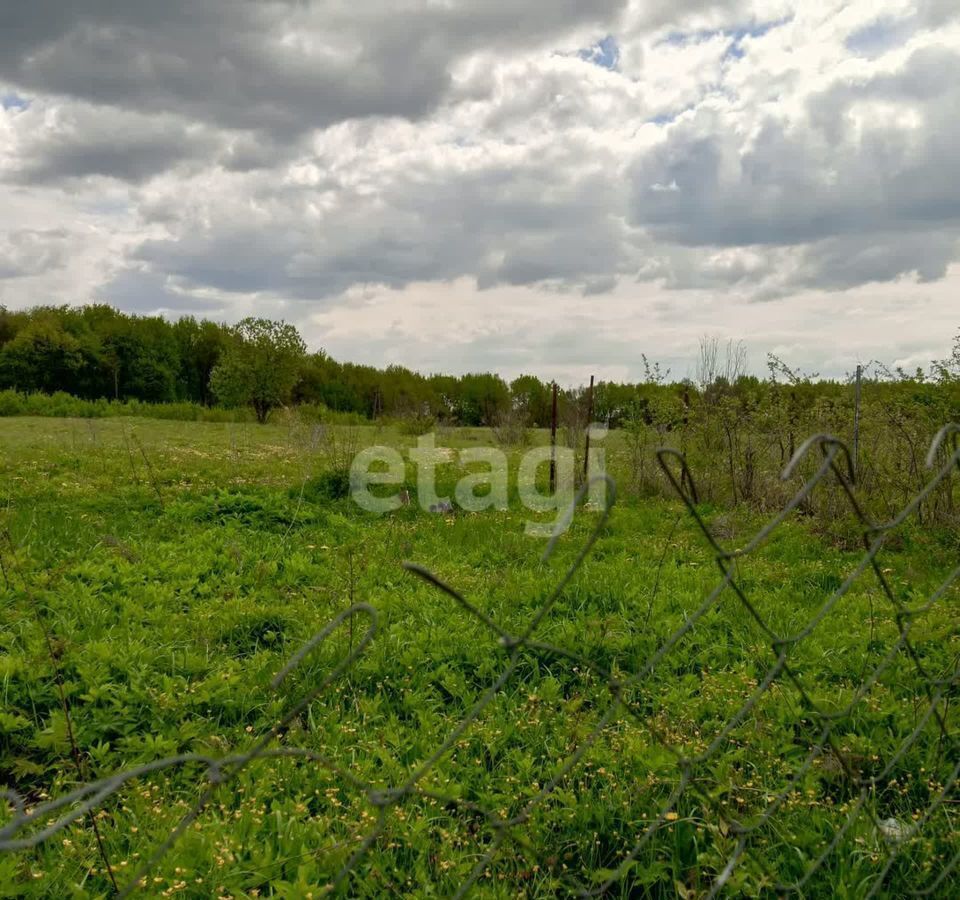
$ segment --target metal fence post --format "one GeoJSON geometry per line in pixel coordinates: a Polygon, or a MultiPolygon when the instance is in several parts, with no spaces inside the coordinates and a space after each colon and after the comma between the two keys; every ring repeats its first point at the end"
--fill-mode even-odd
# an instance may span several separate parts
{"type": "Polygon", "coordinates": [[[862,366],[858,364],[856,368],[855,385],[855,400],[854,417],[853,440],[853,468],[855,481],[859,481],[859,445],[861,393],[862,366]]]}
{"type": "Polygon", "coordinates": [[[550,491],[554,494],[556,487],[556,448],[557,414],[558,386],[554,380],[552,387],[552,407],[551,430],[551,446],[550,469],[550,491]]]}
{"type": "Polygon", "coordinates": [[[588,395],[588,406],[585,441],[584,470],[584,480],[586,481],[588,477],[590,446],[590,429],[593,418],[593,400],[594,376],[591,374],[588,395]]]}

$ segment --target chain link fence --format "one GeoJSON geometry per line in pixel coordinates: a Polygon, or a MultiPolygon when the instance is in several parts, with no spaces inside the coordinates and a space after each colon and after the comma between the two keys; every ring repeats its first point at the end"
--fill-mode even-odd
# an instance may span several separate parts
{"type": "Polygon", "coordinates": [[[378,611],[369,603],[355,603],[306,643],[276,676],[272,686],[280,691],[302,664],[345,626],[362,631],[347,653],[249,749],[219,758],[198,754],[178,755],[129,769],[33,805],[14,790],[3,791],[12,813],[0,832],[0,852],[24,851],[39,845],[106,805],[129,783],[167,769],[200,765],[206,776],[196,800],[165,839],[118,890],[122,897],[134,892],[192,824],[241,771],[258,762],[283,758],[318,764],[366,798],[370,827],[352,836],[350,853],[328,887],[349,890],[350,879],[365,877],[365,858],[386,832],[388,812],[412,802],[427,801],[453,815],[474,820],[486,838],[478,842],[476,863],[456,894],[466,896],[495,864],[498,852],[508,843],[529,857],[531,865],[552,867],[528,838],[529,825],[543,807],[571,802],[563,789],[604,734],[626,722],[670,756],[642,827],[614,853],[616,864],[591,871],[562,871],[558,883],[572,895],[691,896],[735,895],[948,896],[960,860],[957,703],[958,683],[956,567],[926,597],[892,580],[884,561],[885,545],[933,492],[941,490],[960,469],[959,426],[949,425],[938,433],[929,451],[927,483],[894,518],[874,523],[857,500],[852,457],[842,441],[827,435],[812,436],[797,451],[783,478],[810,471],[790,501],[742,546],[731,550],[711,528],[698,500],[694,477],[681,453],[664,448],[656,453],[660,466],[707,543],[719,569],[716,584],[632,674],[620,672],[576,648],[557,646],[537,637],[550,613],[602,535],[614,501],[614,483],[606,477],[608,502],[579,553],[520,633],[511,633],[440,577],[415,564],[406,567],[487,628],[503,652],[502,670],[440,744],[398,784],[368,784],[339,762],[310,749],[278,745],[287,728],[352,668],[378,635],[378,611]],[[548,777],[508,816],[452,791],[434,791],[429,776],[514,679],[523,660],[533,658],[570,663],[604,683],[609,696],[573,749],[554,764],[548,777]],[[776,621],[746,572],[751,558],[822,484],[840,492],[863,537],[864,553],[845,577],[828,579],[821,600],[802,621],[776,621]],[[692,723],[685,734],[657,712],[674,651],[712,615],[746,618],[763,638],[764,653],[743,647],[755,676],[732,716],[692,723]],[[866,650],[856,684],[831,684],[831,667],[804,650],[832,628],[831,613],[857,590],[873,598],[863,627],[866,650]],[[650,854],[693,818],[711,859],[694,886],[665,881],[649,866],[650,854]],[[792,736],[778,764],[761,772],[751,764],[752,736],[773,729],[792,736]],[[870,694],[880,685],[898,697],[900,714],[875,716],[870,694]],[[791,829],[806,794],[815,794],[817,809],[803,835],[791,829]],[[869,860],[866,870],[848,865],[852,858],[869,860]],[[935,611],[940,630],[926,628],[935,611]]]}

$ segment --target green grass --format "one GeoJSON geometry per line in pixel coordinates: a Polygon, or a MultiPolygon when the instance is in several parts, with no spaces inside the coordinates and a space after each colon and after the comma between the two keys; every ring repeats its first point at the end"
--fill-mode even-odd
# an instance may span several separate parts
{"type": "MultiPolygon", "coordinates": [[[[353,666],[310,704],[273,746],[310,748],[366,783],[386,788],[400,784],[439,746],[506,667],[509,655],[495,635],[445,595],[401,568],[410,559],[432,570],[513,635],[523,631],[598,522],[598,512],[582,509],[549,562],[540,561],[544,543],[524,535],[525,510],[434,515],[412,506],[378,519],[323,487],[328,466],[368,442],[410,447],[417,439],[388,428],[342,429],[320,446],[310,429],[287,425],[19,418],[0,420],[0,517],[16,548],[0,543],[5,571],[0,580],[0,778],[36,804],[78,784],[54,672],[62,675],[86,780],[176,753],[225,754],[248,749],[360,641],[367,620],[341,625],[276,692],[269,682],[298,648],[353,602],[370,603],[379,613],[378,633],[353,666]]],[[[537,628],[536,639],[570,650],[578,659],[528,649],[492,702],[419,785],[507,818],[517,815],[591,734],[610,702],[609,684],[589,664],[623,678],[639,671],[699,607],[720,578],[706,543],[679,502],[620,498],[592,553],[537,628]]],[[[773,883],[801,879],[843,824],[857,795],[836,757],[826,752],[796,778],[823,726],[803,703],[804,692],[822,709],[841,709],[899,636],[892,608],[868,569],[810,635],[789,649],[789,663],[803,689],[781,676],[692,773],[693,782],[610,894],[636,897],[703,896],[736,848],[733,822],[753,823],[779,791],[790,790],[783,806],[751,833],[746,853],[728,881],[730,895],[773,896],[773,883]]],[[[500,848],[476,884],[477,896],[563,896],[571,878],[598,885],[662,810],[681,777],[677,759],[703,753],[756,692],[776,659],[769,637],[729,589],[625,696],[635,716],[619,709],[576,767],[500,848]]],[[[364,792],[314,761],[256,760],[215,793],[211,805],[149,874],[150,896],[318,897],[375,825],[378,812],[364,792]]],[[[803,888],[806,896],[864,897],[887,856],[869,815],[910,823],[929,806],[957,762],[956,684],[940,706],[949,736],[921,717],[928,700],[914,661],[902,652],[834,732],[844,765],[868,776],[892,767],[883,784],[867,792],[864,810],[803,888]]],[[[386,808],[383,832],[355,865],[342,890],[348,896],[450,896],[497,837],[490,821],[464,807],[413,794],[386,808]]],[[[786,521],[763,548],[738,563],[738,581],[771,631],[782,636],[798,634],[860,559],[850,521],[807,518],[786,521]]],[[[205,783],[203,766],[189,765],[132,782],[100,806],[97,823],[121,885],[199,797],[205,783]]],[[[88,819],[83,819],[32,849],[0,856],[0,896],[110,896],[111,889],[88,819]]],[[[958,562],[958,535],[905,523],[879,559],[900,601],[918,608],[958,562]]],[[[892,896],[929,884],[957,846],[955,795],[901,851],[884,888],[892,896]]],[[[911,626],[916,655],[931,678],[952,678],[956,672],[958,592],[955,587],[911,626]]],[[[763,523],[754,513],[704,509],[703,514],[730,547],[741,546],[763,523]]],[[[487,431],[464,428],[441,437],[449,447],[489,443],[487,431]]],[[[451,465],[440,476],[447,486],[461,474],[451,465]]]]}

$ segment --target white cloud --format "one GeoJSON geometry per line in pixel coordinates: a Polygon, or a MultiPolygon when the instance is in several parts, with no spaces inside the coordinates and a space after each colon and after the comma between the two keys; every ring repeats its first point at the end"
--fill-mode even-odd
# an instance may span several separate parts
{"type": "Polygon", "coordinates": [[[842,294],[816,290],[798,291],[790,302],[757,303],[751,296],[735,292],[723,295],[707,290],[665,291],[655,284],[621,282],[611,293],[598,297],[551,293],[528,287],[503,286],[480,293],[467,278],[448,284],[418,284],[401,299],[391,290],[372,288],[352,290],[338,307],[307,314],[300,324],[307,340],[322,344],[334,355],[372,364],[400,363],[427,371],[464,372],[476,370],[478,360],[485,360],[509,377],[530,371],[569,384],[583,383],[591,374],[614,380],[636,378],[642,373],[641,353],[660,361],[678,377],[690,376],[701,334],[745,340],[752,369],[763,375],[767,352],[776,353],[793,366],[827,375],[843,375],[872,359],[928,366],[931,359],[943,357],[957,326],[956,297],[960,287],[960,266],[952,266],[943,280],[919,286],[896,281],[854,288],[842,294]]]}
{"type": "Polygon", "coordinates": [[[231,319],[255,311],[296,320],[314,343],[344,355],[429,367],[531,369],[562,377],[591,369],[637,375],[640,351],[678,361],[707,329],[795,350],[805,368],[840,368],[850,351],[827,353],[816,335],[825,317],[842,344],[891,359],[943,354],[955,313],[943,285],[954,283],[960,236],[960,87],[948,75],[960,60],[957,4],[935,0],[690,0],[686,2],[499,0],[299,3],[180,0],[168,5],[14,0],[0,12],[0,265],[0,301],[12,305],[106,299],[132,311],[191,311],[231,319]],[[925,311],[909,328],[895,322],[894,294],[902,308],[925,311]],[[844,313],[860,306],[876,327],[844,313]]]}

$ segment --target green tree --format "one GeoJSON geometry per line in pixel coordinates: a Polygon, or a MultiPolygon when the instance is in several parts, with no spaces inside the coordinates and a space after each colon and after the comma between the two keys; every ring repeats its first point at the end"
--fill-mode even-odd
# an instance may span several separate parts
{"type": "Polygon", "coordinates": [[[277,406],[289,402],[299,377],[301,366],[306,355],[306,346],[294,326],[285,323],[250,317],[243,320],[231,331],[231,336],[218,363],[211,373],[210,384],[211,390],[223,403],[233,406],[251,405],[260,424],[265,422],[270,411],[277,406]]]}
{"type": "Polygon", "coordinates": [[[179,379],[180,393],[184,398],[210,406],[210,377],[219,360],[228,338],[228,331],[226,327],[207,320],[197,321],[192,315],[178,320],[172,326],[175,339],[177,343],[180,364],[179,379]]]}
{"type": "Polygon", "coordinates": [[[497,422],[500,413],[510,408],[510,395],[509,388],[499,376],[488,373],[471,373],[461,377],[459,381],[459,393],[457,409],[457,416],[461,424],[470,426],[491,425],[497,422]]]}
{"type": "Polygon", "coordinates": [[[0,347],[12,340],[23,325],[25,320],[25,315],[9,312],[5,306],[0,305],[0,347]]]}
{"type": "Polygon", "coordinates": [[[515,409],[522,414],[526,421],[535,427],[543,427],[550,424],[552,409],[552,387],[533,375],[522,375],[512,381],[510,385],[511,398],[515,409]]]}
{"type": "Polygon", "coordinates": [[[936,379],[942,383],[947,383],[960,381],[960,333],[959,331],[954,339],[951,357],[945,359],[933,361],[933,374],[936,379]]]}
{"type": "Polygon", "coordinates": [[[0,384],[24,391],[39,391],[50,393],[60,390],[70,390],[77,373],[83,364],[83,356],[79,342],[64,330],[55,315],[42,315],[34,318],[11,339],[4,344],[0,357],[0,384]]]}

